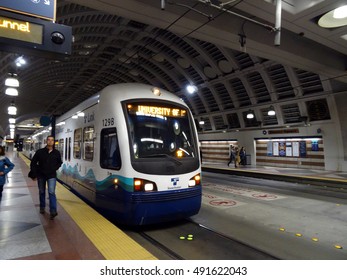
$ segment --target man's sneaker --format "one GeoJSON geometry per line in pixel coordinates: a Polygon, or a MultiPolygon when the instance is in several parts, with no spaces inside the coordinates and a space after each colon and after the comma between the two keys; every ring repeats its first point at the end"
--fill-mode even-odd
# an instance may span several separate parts
{"type": "Polygon", "coordinates": [[[40,208],[40,213],[43,214],[45,213],[45,208],[40,208]]]}
{"type": "Polygon", "coordinates": [[[56,212],[54,212],[50,214],[50,219],[52,220],[59,214],[56,212]]]}

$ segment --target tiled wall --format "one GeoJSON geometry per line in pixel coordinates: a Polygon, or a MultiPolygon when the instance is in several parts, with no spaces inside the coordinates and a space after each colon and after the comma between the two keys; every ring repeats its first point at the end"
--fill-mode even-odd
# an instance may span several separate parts
{"type": "MultiPolygon", "coordinates": [[[[267,156],[267,141],[255,140],[256,148],[256,165],[263,166],[270,166],[289,167],[296,168],[319,169],[324,170],[325,165],[324,158],[324,148],[323,139],[318,140],[318,151],[312,151],[312,140],[299,140],[306,142],[306,157],[294,156],[267,156]]],[[[201,141],[202,161],[204,163],[210,163],[227,164],[229,160],[229,146],[232,145],[237,147],[239,145],[237,141],[230,141],[224,140],[222,141],[201,141]]],[[[297,140],[286,140],[286,142],[294,142],[297,140]]],[[[249,154],[249,153],[246,149],[246,153],[249,154]]]]}
{"type": "Polygon", "coordinates": [[[296,168],[319,169],[324,169],[325,165],[324,158],[324,146],[323,141],[321,138],[318,142],[318,151],[312,151],[312,140],[304,140],[306,143],[306,157],[294,156],[267,156],[267,142],[262,141],[258,140],[256,142],[256,165],[268,166],[291,167],[296,168]]]}
{"type": "Polygon", "coordinates": [[[202,153],[202,162],[205,163],[216,163],[227,164],[229,160],[229,146],[232,145],[237,147],[238,145],[237,141],[201,141],[201,146],[200,146],[202,153]]]}

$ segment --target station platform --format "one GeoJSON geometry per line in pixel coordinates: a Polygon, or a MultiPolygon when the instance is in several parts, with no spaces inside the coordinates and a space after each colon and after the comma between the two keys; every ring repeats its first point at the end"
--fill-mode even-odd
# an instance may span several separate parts
{"type": "Polygon", "coordinates": [[[73,194],[58,182],[56,192],[58,204],[58,215],[54,220],[50,220],[49,213],[39,214],[39,199],[37,182],[27,177],[29,161],[19,153],[9,153],[5,155],[15,164],[15,168],[8,174],[8,181],[5,185],[2,197],[0,201],[0,260],[84,260],[116,260],[156,260],[153,255],[73,194]]]}
{"type": "Polygon", "coordinates": [[[209,162],[203,162],[202,167],[202,171],[217,173],[229,174],[241,176],[276,180],[299,183],[310,184],[329,187],[342,188],[347,188],[347,172],[330,171],[320,170],[278,167],[266,166],[255,166],[249,165],[234,167],[232,163],[231,165],[209,162]]]}
{"type": "MultiPolygon", "coordinates": [[[[2,197],[0,201],[0,260],[157,260],[155,256],[106,219],[60,184],[57,182],[58,215],[54,220],[50,220],[49,213],[39,214],[39,199],[37,182],[27,177],[29,160],[19,153],[10,153],[6,154],[16,166],[8,175],[8,181],[5,185],[2,197]]],[[[328,171],[286,168],[248,166],[235,168],[224,164],[203,163],[202,170],[210,172],[232,174],[240,176],[249,176],[270,179],[298,182],[304,182],[347,188],[347,172],[332,172],[328,171]]]]}

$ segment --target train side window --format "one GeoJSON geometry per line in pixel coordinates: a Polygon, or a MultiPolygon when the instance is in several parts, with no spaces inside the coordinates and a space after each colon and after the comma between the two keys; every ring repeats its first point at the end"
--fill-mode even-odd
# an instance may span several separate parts
{"type": "Polygon", "coordinates": [[[94,127],[90,126],[89,127],[85,127],[83,130],[83,159],[86,160],[91,161],[93,160],[94,150],[94,136],[93,138],[94,132],[94,127]]]}
{"type": "Polygon", "coordinates": [[[67,157],[68,151],[67,153],[68,145],[68,138],[66,138],[65,141],[65,161],[67,161],[67,157]]]}
{"type": "Polygon", "coordinates": [[[121,163],[120,148],[118,142],[117,128],[106,128],[101,131],[100,151],[100,165],[102,168],[119,170],[121,167],[121,163]]]}
{"type": "Polygon", "coordinates": [[[82,134],[82,128],[78,128],[80,129],[75,129],[74,134],[74,138],[73,153],[73,157],[76,159],[80,159],[81,157],[81,152],[82,134]]]}
{"type": "Polygon", "coordinates": [[[62,158],[63,158],[64,146],[64,139],[59,139],[58,146],[58,150],[60,153],[62,158]]]}
{"type": "Polygon", "coordinates": [[[71,159],[71,137],[69,137],[68,152],[68,161],[72,160],[71,159]]]}

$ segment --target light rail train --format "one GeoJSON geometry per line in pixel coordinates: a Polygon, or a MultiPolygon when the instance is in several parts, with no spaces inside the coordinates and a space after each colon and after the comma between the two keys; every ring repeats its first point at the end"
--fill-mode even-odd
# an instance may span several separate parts
{"type": "MultiPolygon", "coordinates": [[[[110,211],[118,223],[132,225],[143,225],[170,221],[188,217],[198,213],[201,206],[201,171],[197,132],[192,114],[184,102],[175,95],[164,90],[147,85],[131,83],[108,86],[98,94],[91,97],[63,115],[57,118],[55,128],[56,147],[62,155],[63,164],[57,173],[58,179],[96,207],[110,211]]],[[[46,126],[24,141],[24,153],[31,158],[37,149],[44,147],[46,138],[52,132],[46,126]]]]}

